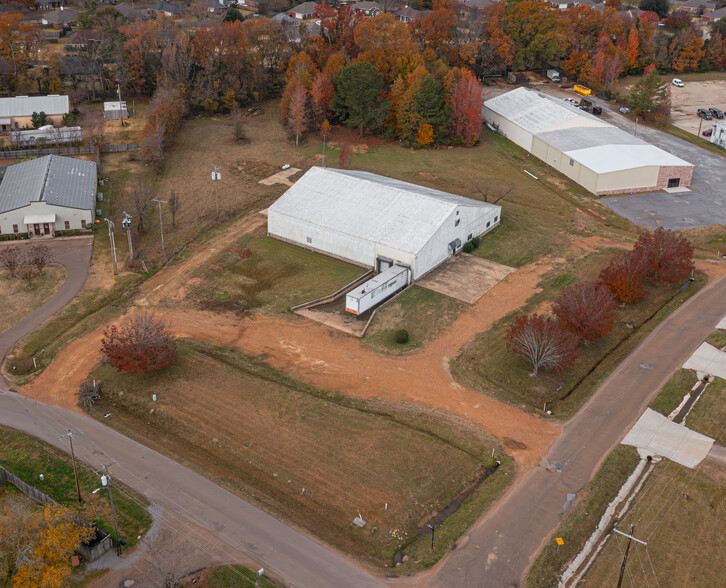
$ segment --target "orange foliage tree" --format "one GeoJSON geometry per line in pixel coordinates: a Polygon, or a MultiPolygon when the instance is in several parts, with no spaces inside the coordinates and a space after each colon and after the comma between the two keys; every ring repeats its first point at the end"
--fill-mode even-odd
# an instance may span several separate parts
{"type": "Polygon", "coordinates": [[[427,123],[423,123],[418,130],[417,137],[417,141],[421,146],[425,146],[433,143],[434,139],[434,134],[433,127],[427,123]]]}
{"type": "Polygon", "coordinates": [[[618,301],[626,303],[635,303],[644,297],[646,293],[642,286],[644,268],[641,257],[630,252],[625,252],[612,257],[608,266],[600,274],[600,279],[610,290],[618,301]]]}
{"type": "Polygon", "coordinates": [[[693,250],[689,242],[684,236],[667,229],[660,227],[654,231],[641,234],[634,247],[633,251],[642,264],[646,275],[656,281],[665,282],[674,282],[689,276],[694,269],[693,256],[693,250]]]}
{"type": "Polygon", "coordinates": [[[451,137],[456,141],[460,141],[465,146],[472,146],[478,142],[483,122],[482,114],[483,100],[483,86],[470,74],[462,78],[451,95],[449,103],[451,110],[451,137]]]}
{"type": "Polygon", "coordinates": [[[565,328],[585,341],[594,341],[611,332],[615,321],[615,300],[611,291],[603,284],[599,282],[579,283],[571,287],[563,289],[559,297],[553,306],[554,315],[559,319],[565,328]]]}

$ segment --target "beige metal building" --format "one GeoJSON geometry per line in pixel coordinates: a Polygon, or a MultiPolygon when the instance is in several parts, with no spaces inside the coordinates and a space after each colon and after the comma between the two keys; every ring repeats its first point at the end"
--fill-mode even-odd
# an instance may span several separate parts
{"type": "Polygon", "coordinates": [[[546,163],[595,194],[611,194],[655,191],[661,189],[675,189],[690,186],[694,166],[687,162],[561,100],[524,88],[519,88],[484,102],[484,117],[488,126],[511,140],[546,163]]]}
{"type": "Polygon", "coordinates": [[[32,114],[43,112],[47,115],[49,123],[59,127],[62,123],[64,115],[68,114],[70,110],[69,97],[65,95],[49,95],[45,96],[19,96],[4,98],[0,98],[0,130],[5,131],[16,130],[24,128],[32,128],[32,114]]]}

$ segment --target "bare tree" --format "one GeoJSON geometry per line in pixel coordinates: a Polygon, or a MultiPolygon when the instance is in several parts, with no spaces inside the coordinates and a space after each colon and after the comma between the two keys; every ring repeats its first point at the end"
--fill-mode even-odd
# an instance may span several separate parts
{"type": "Polygon", "coordinates": [[[532,364],[534,376],[538,376],[539,368],[552,369],[561,374],[572,366],[579,353],[577,336],[566,330],[560,322],[549,316],[534,314],[529,316],[524,315],[518,317],[508,325],[505,338],[508,350],[512,353],[526,359],[532,364]]]}
{"type": "Polygon", "coordinates": [[[161,172],[164,162],[164,150],[166,135],[164,124],[159,119],[156,122],[152,123],[139,142],[139,151],[141,159],[146,163],[151,165],[157,173],[161,172]]]}
{"type": "Polygon", "coordinates": [[[35,268],[31,265],[21,265],[17,270],[17,274],[20,279],[25,281],[29,290],[32,288],[33,281],[36,276],[35,268]]]}
{"type": "Polygon", "coordinates": [[[172,215],[172,227],[175,227],[175,218],[177,214],[181,207],[181,199],[180,195],[176,190],[172,189],[168,199],[168,204],[170,211],[172,215]]]}
{"type": "Polygon", "coordinates": [[[79,404],[86,409],[91,409],[101,397],[100,391],[101,393],[102,380],[94,380],[92,383],[87,381],[82,383],[77,394],[79,398],[79,404]]]}
{"type": "Polygon", "coordinates": [[[4,247],[0,248],[0,264],[4,265],[8,269],[11,278],[16,277],[16,271],[23,262],[23,254],[19,247],[15,246],[11,246],[9,247],[4,247]]]}
{"type": "Polygon", "coordinates": [[[143,178],[136,176],[130,182],[129,187],[137,220],[137,229],[139,236],[145,232],[144,223],[145,216],[153,196],[153,190],[150,184],[143,178]]]}
{"type": "Polygon", "coordinates": [[[231,112],[230,117],[234,140],[242,142],[247,140],[246,127],[243,110],[236,106],[231,112]]]}
{"type": "Polygon", "coordinates": [[[34,245],[29,251],[26,260],[37,268],[39,275],[43,275],[43,270],[53,259],[53,252],[47,245],[34,245]]]}
{"type": "Polygon", "coordinates": [[[153,549],[139,561],[133,565],[150,584],[162,588],[175,588],[181,585],[180,580],[193,569],[189,567],[196,564],[189,561],[187,540],[163,526],[153,545],[153,549]]]}
{"type": "Polygon", "coordinates": [[[488,183],[483,190],[478,182],[473,181],[472,184],[474,188],[481,196],[484,202],[495,204],[509,195],[514,190],[514,186],[512,185],[505,187],[500,186],[493,189],[491,187],[488,183]]]}

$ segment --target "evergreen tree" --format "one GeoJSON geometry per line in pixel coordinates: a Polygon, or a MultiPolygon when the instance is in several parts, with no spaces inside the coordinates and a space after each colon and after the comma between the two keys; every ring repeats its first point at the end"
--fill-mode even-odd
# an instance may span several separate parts
{"type": "Polygon", "coordinates": [[[391,104],[390,100],[380,100],[379,96],[384,87],[383,78],[372,64],[364,62],[357,62],[345,67],[335,83],[335,93],[331,104],[332,108],[338,115],[341,121],[346,125],[359,128],[362,137],[365,130],[373,132],[381,128],[389,112],[391,104]]]}
{"type": "Polygon", "coordinates": [[[431,125],[434,131],[434,137],[438,140],[445,135],[449,125],[450,120],[450,116],[444,102],[443,91],[443,86],[429,75],[422,82],[420,90],[416,96],[416,104],[417,110],[421,116],[422,122],[431,125]]]}

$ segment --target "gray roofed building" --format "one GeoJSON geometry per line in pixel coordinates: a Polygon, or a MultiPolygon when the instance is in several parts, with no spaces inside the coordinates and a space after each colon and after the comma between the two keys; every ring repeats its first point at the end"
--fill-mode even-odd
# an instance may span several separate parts
{"type": "Polygon", "coordinates": [[[712,12],[705,14],[701,15],[702,22],[715,22],[721,20],[722,18],[726,18],[726,7],[723,7],[712,12]]]}
{"type": "Polygon", "coordinates": [[[125,3],[121,3],[114,6],[114,7],[121,15],[130,20],[132,20],[144,18],[144,13],[136,8],[125,3]]]}
{"type": "Polygon", "coordinates": [[[54,155],[50,155],[9,166],[6,170],[0,189],[0,233],[7,234],[52,235],[57,230],[75,230],[89,228],[92,222],[97,180],[97,168],[95,162],[54,155]]]}
{"type": "Polygon", "coordinates": [[[403,22],[407,23],[416,21],[429,15],[433,11],[429,10],[417,10],[407,6],[393,13],[396,19],[403,22]]]}
{"type": "Polygon", "coordinates": [[[364,0],[354,4],[352,7],[357,12],[363,13],[365,16],[369,16],[374,17],[383,12],[381,6],[375,1],[364,0]]]}
{"type": "Polygon", "coordinates": [[[43,25],[52,25],[55,27],[61,27],[70,26],[76,22],[78,18],[78,12],[72,9],[63,9],[62,7],[50,13],[46,14],[41,17],[41,21],[43,25]]]}
{"type": "Polygon", "coordinates": [[[181,16],[185,11],[185,6],[178,2],[173,2],[165,0],[162,0],[155,5],[149,8],[149,11],[156,14],[163,13],[169,16],[181,16]]]}
{"type": "Polygon", "coordinates": [[[444,261],[464,243],[490,230],[499,223],[501,207],[426,187],[366,172],[313,167],[268,209],[268,231],[270,235],[371,267],[376,266],[378,257],[398,262],[411,268],[415,280],[444,261]]]}
{"type": "Polygon", "coordinates": [[[20,96],[4,98],[0,98],[0,117],[3,126],[7,126],[6,130],[32,127],[32,116],[34,112],[44,112],[53,124],[58,125],[62,123],[63,116],[69,112],[69,98],[65,95],[49,95],[45,96],[20,96]]]}
{"type": "Polygon", "coordinates": [[[318,5],[316,2],[309,1],[301,4],[287,11],[287,14],[291,16],[300,20],[308,19],[313,17],[315,10],[318,5]]]}

